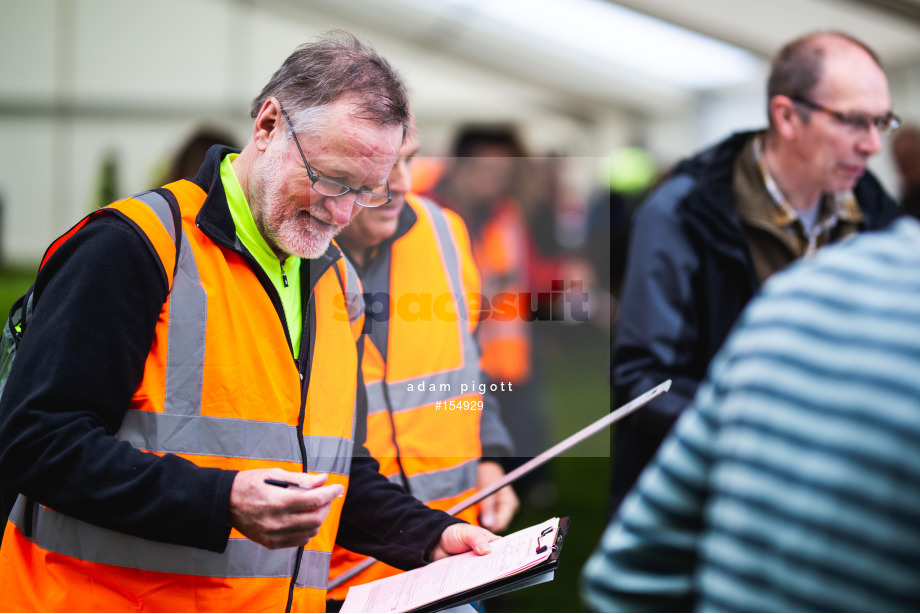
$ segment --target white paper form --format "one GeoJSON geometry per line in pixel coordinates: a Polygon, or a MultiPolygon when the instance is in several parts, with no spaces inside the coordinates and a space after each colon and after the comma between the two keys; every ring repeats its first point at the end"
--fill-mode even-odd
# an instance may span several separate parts
{"type": "Polygon", "coordinates": [[[559,518],[554,518],[492,542],[492,553],[482,556],[469,552],[445,558],[429,565],[394,576],[354,587],[349,590],[341,612],[404,612],[517,573],[545,561],[553,552],[552,546],[559,528],[559,518]],[[548,546],[538,553],[538,545],[548,546]]]}

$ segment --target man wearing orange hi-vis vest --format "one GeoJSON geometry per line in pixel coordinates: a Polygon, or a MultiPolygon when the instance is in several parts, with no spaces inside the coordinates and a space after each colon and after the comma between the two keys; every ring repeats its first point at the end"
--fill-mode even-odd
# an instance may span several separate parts
{"type": "MultiPolygon", "coordinates": [[[[480,367],[480,351],[475,336],[479,322],[479,274],[472,255],[468,233],[459,216],[411,192],[411,163],[419,148],[415,133],[410,131],[388,180],[393,200],[388,205],[363,211],[338,238],[347,257],[355,264],[363,285],[366,309],[363,371],[368,397],[367,447],[380,464],[381,473],[433,508],[448,509],[505,474],[498,460],[511,454],[511,439],[501,422],[493,394],[481,390],[480,383],[489,384],[480,367]]],[[[508,485],[481,503],[460,513],[460,517],[496,532],[506,528],[519,504],[512,488],[508,485]]],[[[329,591],[330,599],[342,600],[351,586],[398,573],[397,569],[379,562],[329,591]]],[[[337,546],[332,556],[331,581],[367,558],[337,546]]]]}
{"type": "Polygon", "coordinates": [[[362,208],[383,205],[391,200],[387,180],[410,124],[405,88],[384,58],[346,32],[335,32],[295,50],[252,103],[252,138],[240,152],[219,145],[211,149],[197,176],[117,202],[88,216],[49,248],[34,286],[33,308],[0,402],[0,482],[20,492],[5,529],[0,550],[0,611],[324,611],[333,542],[406,569],[464,551],[488,554],[494,534],[427,507],[384,478],[365,447],[367,400],[361,369],[364,317],[361,282],[332,239],[362,208]]]}
{"type": "MultiPolygon", "coordinates": [[[[534,376],[533,320],[537,317],[530,304],[534,281],[531,277],[533,257],[532,240],[522,203],[516,195],[519,175],[527,163],[524,149],[514,127],[501,125],[469,125],[457,130],[451,149],[452,155],[438,181],[428,194],[436,202],[459,215],[470,229],[474,258],[481,274],[483,303],[478,338],[482,352],[482,368],[494,382],[511,387],[511,394],[498,394],[503,422],[509,430],[516,454],[503,462],[506,469],[513,469],[547,448],[548,438],[539,379],[534,376]]],[[[542,470],[517,482],[517,489],[540,503],[551,497],[552,488],[542,470]],[[534,486],[545,486],[550,488],[538,488],[535,496],[534,486]]]]}

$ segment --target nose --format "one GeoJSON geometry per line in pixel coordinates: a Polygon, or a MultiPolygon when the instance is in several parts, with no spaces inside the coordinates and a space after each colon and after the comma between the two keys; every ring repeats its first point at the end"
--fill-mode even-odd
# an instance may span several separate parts
{"type": "Polygon", "coordinates": [[[410,165],[408,159],[400,157],[392,170],[388,178],[390,190],[394,195],[403,195],[411,191],[412,187],[410,165]]]}
{"type": "Polygon", "coordinates": [[[353,211],[360,205],[354,204],[354,195],[351,193],[346,193],[336,197],[325,196],[323,200],[323,205],[327,211],[331,214],[334,222],[339,226],[343,226],[349,223],[352,217],[353,211]]]}
{"type": "Polygon", "coordinates": [[[878,127],[874,123],[869,126],[868,131],[864,132],[857,143],[857,147],[860,152],[867,156],[871,156],[880,152],[882,148],[882,137],[878,127]]]}

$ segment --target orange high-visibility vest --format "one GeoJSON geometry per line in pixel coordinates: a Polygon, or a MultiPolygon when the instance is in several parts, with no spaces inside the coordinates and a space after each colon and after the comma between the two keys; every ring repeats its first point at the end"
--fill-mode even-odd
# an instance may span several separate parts
{"type": "MultiPolygon", "coordinates": [[[[391,298],[386,362],[369,335],[365,337],[363,372],[368,394],[367,448],[380,464],[380,472],[398,485],[407,481],[410,493],[430,506],[444,511],[475,492],[480,453],[480,409],[449,409],[451,403],[481,408],[479,351],[472,335],[478,323],[479,276],[472,255],[466,227],[457,215],[423,199],[408,195],[407,203],[419,217],[415,225],[392,243],[389,293],[391,298]]],[[[329,598],[344,600],[348,587],[399,573],[397,569],[380,562],[329,592],[329,598]]],[[[335,547],[330,578],[335,578],[366,558],[340,547],[335,547]]],[[[457,516],[478,525],[478,504],[457,516]]]]}
{"type": "MultiPolygon", "coordinates": [[[[170,292],[162,307],[143,375],[116,437],[152,454],[174,453],[202,467],[242,470],[275,467],[296,472],[329,473],[329,483],[347,484],[353,445],[357,368],[356,336],[360,333],[363,307],[344,318],[335,317],[343,292],[359,293],[359,283],[352,267],[341,258],[321,277],[314,290],[316,331],[308,391],[304,387],[279,315],[244,255],[215,243],[196,226],[195,219],[207,195],[194,183],[184,180],[168,185],[180,204],[182,243],[177,270],[173,278],[176,249],[167,201],[143,195],[114,203],[105,209],[132,221],[150,240],[169,279],[170,292]]],[[[7,524],[0,552],[0,592],[3,609],[33,611],[285,611],[290,597],[292,611],[324,611],[330,557],[344,499],[336,499],[319,533],[303,548],[269,550],[233,530],[224,553],[151,541],[85,523],[20,496],[7,524]]]]}
{"type": "Polygon", "coordinates": [[[482,276],[483,294],[490,303],[482,308],[490,310],[489,316],[483,318],[480,328],[479,339],[482,352],[482,367],[495,382],[523,383],[530,379],[532,367],[530,325],[521,315],[528,306],[524,301],[529,292],[527,223],[519,204],[510,198],[497,205],[473,241],[474,256],[482,276]],[[502,304],[514,304],[514,309],[503,309],[502,304]]]}

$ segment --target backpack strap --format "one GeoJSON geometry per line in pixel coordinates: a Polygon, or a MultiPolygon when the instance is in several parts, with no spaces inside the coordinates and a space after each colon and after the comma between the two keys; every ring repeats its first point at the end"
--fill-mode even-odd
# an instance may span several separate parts
{"type": "MultiPolygon", "coordinates": [[[[160,188],[137,194],[132,197],[145,203],[157,214],[176,246],[173,275],[168,278],[168,293],[171,289],[171,282],[178,268],[180,251],[182,246],[181,210],[174,194],[166,188],[160,188]]],[[[10,310],[6,328],[17,348],[28,325],[34,309],[34,295],[35,283],[20,298],[15,301],[10,310]]],[[[66,233],[57,239],[46,251],[39,268],[43,267],[53,253],[68,239],[89,222],[103,214],[107,210],[103,208],[95,211],[86,216],[66,233]]]]}
{"type": "MultiPolygon", "coordinates": [[[[34,308],[34,298],[35,282],[27,291],[15,301],[10,310],[8,320],[0,331],[0,396],[2,394],[12,368],[16,353],[31,319],[34,308]]],[[[181,210],[174,194],[165,187],[137,194],[133,198],[146,204],[159,218],[170,237],[174,240],[176,249],[172,275],[167,275],[167,296],[172,288],[172,282],[178,269],[179,258],[182,242],[181,210]]],[[[43,267],[53,253],[67,240],[88,223],[101,215],[114,212],[121,213],[115,209],[104,208],[95,211],[81,219],[73,228],[53,242],[44,255],[39,270],[43,267]]],[[[5,521],[8,517],[17,494],[0,491],[0,520],[5,521]]],[[[23,532],[29,538],[33,533],[34,501],[30,498],[25,499],[26,511],[23,532]]]]}

